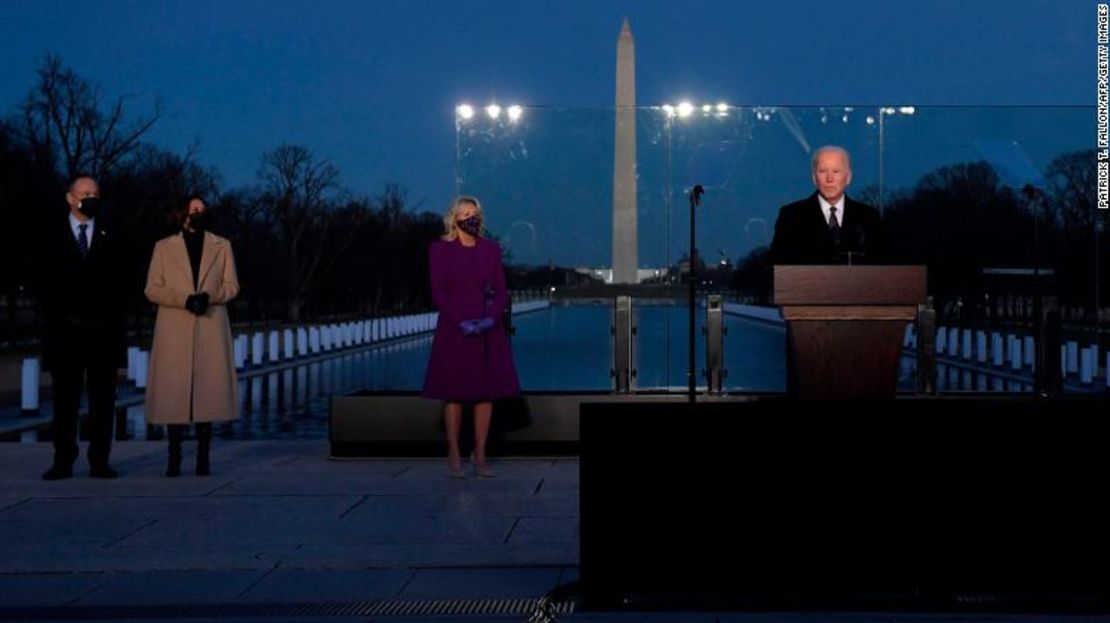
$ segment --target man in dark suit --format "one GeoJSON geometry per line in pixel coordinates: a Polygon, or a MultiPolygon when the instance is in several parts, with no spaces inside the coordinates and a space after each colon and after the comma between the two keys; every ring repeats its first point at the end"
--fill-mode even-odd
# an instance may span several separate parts
{"type": "Polygon", "coordinates": [[[816,150],[812,160],[812,176],[817,189],[810,197],[781,207],[776,224],[770,255],[772,264],[816,264],[877,263],[882,260],[883,248],[880,215],[874,208],[845,196],[845,190],[852,180],[849,152],[840,147],[827,146],[816,150]]]}
{"type": "Polygon", "coordinates": [[[126,365],[125,310],[129,269],[124,243],[100,212],[99,186],[91,176],[81,175],[72,179],[65,198],[69,211],[49,217],[39,247],[39,293],[42,317],[42,345],[44,369],[51,372],[53,383],[53,409],[52,432],[54,447],[53,465],[42,475],[46,481],[70,478],[78,453],[78,414],[82,389],[87,386],[88,404],[87,432],[90,441],[87,456],[92,477],[113,479],[118,475],[109,464],[118,369],[126,365]]]}

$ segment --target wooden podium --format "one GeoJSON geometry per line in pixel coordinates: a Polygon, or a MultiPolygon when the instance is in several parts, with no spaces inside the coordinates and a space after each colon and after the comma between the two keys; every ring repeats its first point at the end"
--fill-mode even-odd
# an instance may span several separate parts
{"type": "Polygon", "coordinates": [[[774,266],[774,304],[780,306],[787,325],[788,346],[787,367],[787,391],[793,396],[804,399],[892,399],[896,394],[901,347],[907,323],[915,319],[918,304],[926,301],[926,266],[774,266]]]}

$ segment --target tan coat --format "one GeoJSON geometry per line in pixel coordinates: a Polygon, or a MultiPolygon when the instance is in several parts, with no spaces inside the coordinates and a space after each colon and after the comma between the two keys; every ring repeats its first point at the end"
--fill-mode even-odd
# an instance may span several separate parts
{"type": "Polygon", "coordinates": [[[160,424],[175,424],[228,420],[238,417],[238,389],[229,319],[225,304],[239,294],[239,287],[232,249],[228,239],[205,232],[200,265],[199,291],[209,293],[210,305],[204,316],[196,316],[185,309],[186,298],[193,293],[193,276],[183,235],[168,236],[156,243],[149,270],[145,291],[146,297],[158,306],[149,370],[145,411],[148,422],[160,424]]]}

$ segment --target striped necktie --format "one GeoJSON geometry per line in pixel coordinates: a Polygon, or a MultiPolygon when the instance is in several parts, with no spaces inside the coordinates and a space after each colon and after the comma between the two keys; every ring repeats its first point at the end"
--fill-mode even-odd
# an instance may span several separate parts
{"type": "Polygon", "coordinates": [[[77,242],[82,258],[86,257],[89,249],[89,246],[87,236],[87,232],[88,224],[79,224],[79,232],[77,236],[77,242]]]}

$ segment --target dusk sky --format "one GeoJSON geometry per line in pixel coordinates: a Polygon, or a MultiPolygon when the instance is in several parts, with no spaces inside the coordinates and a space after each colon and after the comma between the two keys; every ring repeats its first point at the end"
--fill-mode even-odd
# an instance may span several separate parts
{"type": "Polygon", "coordinates": [[[896,2],[891,0],[801,1],[461,0],[385,1],[110,1],[6,0],[0,5],[0,51],[5,73],[0,85],[0,109],[11,113],[33,83],[36,64],[51,52],[101,88],[105,96],[130,95],[132,111],[145,113],[160,96],[166,109],[149,139],[178,151],[198,137],[202,142],[199,160],[220,170],[226,188],[252,182],[262,152],[284,141],[303,144],[339,165],[346,186],[360,193],[394,180],[408,189],[411,201],[438,213],[454,191],[455,107],[459,102],[604,107],[613,102],[616,39],[623,17],[628,16],[636,39],[638,104],[658,104],[683,100],[778,105],[858,104],[1093,105],[1095,92],[1095,1],[1057,0],[896,2]]]}

